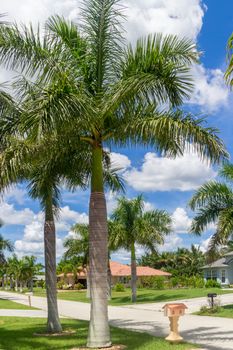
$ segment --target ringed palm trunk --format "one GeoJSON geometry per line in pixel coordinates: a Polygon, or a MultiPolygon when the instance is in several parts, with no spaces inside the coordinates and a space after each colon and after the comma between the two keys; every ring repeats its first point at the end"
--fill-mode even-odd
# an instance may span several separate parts
{"type": "Polygon", "coordinates": [[[56,286],[57,282],[56,271],[56,239],[55,226],[53,212],[52,204],[52,200],[49,200],[46,206],[45,212],[44,235],[44,242],[45,264],[46,291],[47,299],[48,312],[47,323],[47,331],[50,333],[58,333],[62,332],[62,329],[59,318],[57,300],[57,290],[56,286]]]}
{"type": "Polygon", "coordinates": [[[107,218],[106,203],[103,186],[102,152],[102,148],[99,144],[92,148],[92,168],[91,191],[89,210],[89,224],[90,230],[89,239],[89,273],[91,301],[91,311],[87,346],[91,348],[102,348],[111,346],[110,333],[108,322],[108,280],[107,276],[108,254],[108,246],[107,242],[108,238],[107,229],[107,218]]]}
{"type": "Polygon", "coordinates": [[[131,245],[131,282],[132,298],[132,302],[136,302],[137,296],[137,279],[136,262],[135,246],[134,241],[131,245]]]}
{"type": "Polygon", "coordinates": [[[18,278],[16,278],[15,281],[15,291],[18,292],[18,278]]]}
{"type": "Polygon", "coordinates": [[[111,290],[112,278],[110,265],[110,261],[108,258],[108,272],[107,270],[108,278],[108,300],[111,300],[112,295],[111,290]]]}

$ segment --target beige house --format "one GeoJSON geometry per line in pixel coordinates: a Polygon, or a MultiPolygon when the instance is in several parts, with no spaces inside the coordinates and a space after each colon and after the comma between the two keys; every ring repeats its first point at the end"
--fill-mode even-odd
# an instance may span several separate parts
{"type": "MultiPolygon", "coordinates": [[[[130,280],[131,274],[131,266],[112,261],[110,261],[111,279],[113,285],[119,283],[128,284],[130,280]]],[[[85,289],[87,285],[87,276],[86,269],[77,272],[76,276],[72,273],[63,274],[57,275],[58,281],[63,280],[68,285],[72,286],[76,283],[82,283],[85,289]]],[[[142,277],[161,276],[167,278],[171,277],[171,274],[160,270],[154,269],[150,267],[144,266],[137,266],[137,276],[139,284],[142,277]]]]}

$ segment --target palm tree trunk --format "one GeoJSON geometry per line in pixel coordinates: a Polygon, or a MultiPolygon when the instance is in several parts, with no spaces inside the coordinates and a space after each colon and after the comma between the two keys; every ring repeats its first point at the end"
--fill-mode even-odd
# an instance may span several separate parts
{"type": "Polygon", "coordinates": [[[30,282],[30,292],[33,293],[33,279],[31,279],[30,282]]]}
{"type": "Polygon", "coordinates": [[[21,280],[19,284],[20,284],[20,293],[24,292],[23,291],[23,284],[21,280]]]}
{"type": "Polygon", "coordinates": [[[91,293],[91,311],[87,346],[91,348],[97,348],[108,347],[111,345],[109,325],[108,324],[108,289],[107,272],[108,250],[108,246],[107,242],[108,238],[106,202],[103,187],[102,151],[100,146],[93,147],[92,164],[91,195],[90,199],[89,214],[90,239],[89,246],[89,273],[91,293]]]}
{"type": "Polygon", "coordinates": [[[132,302],[136,302],[137,296],[137,278],[136,263],[136,259],[135,246],[134,241],[131,245],[131,282],[132,298],[132,302]]]}
{"type": "Polygon", "coordinates": [[[57,291],[56,284],[57,286],[56,265],[56,237],[54,220],[53,213],[52,202],[51,198],[46,205],[45,213],[44,234],[44,242],[45,264],[46,292],[47,296],[48,315],[47,322],[47,331],[50,333],[58,333],[62,332],[62,329],[59,318],[57,300],[57,291]]]}
{"type": "Polygon", "coordinates": [[[15,282],[15,291],[18,292],[18,279],[16,277],[15,282]]]}
{"type": "Polygon", "coordinates": [[[111,300],[112,295],[111,290],[111,282],[112,278],[110,265],[110,261],[108,258],[108,272],[107,270],[108,278],[108,300],[111,300]]]}
{"type": "Polygon", "coordinates": [[[86,288],[87,286],[86,294],[86,298],[90,299],[90,287],[89,272],[89,267],[86,267],[86,288]]]}

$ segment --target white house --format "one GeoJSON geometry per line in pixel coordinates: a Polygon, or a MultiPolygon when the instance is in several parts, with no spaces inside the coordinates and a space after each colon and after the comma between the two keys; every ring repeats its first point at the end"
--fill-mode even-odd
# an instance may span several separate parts
{"type": "Polygon", "coordinates": [[[221,284],[222,285],[224,285],[233,284],[233,251],[228,253],[227,253],[220,259],[210,264],[206,265],[203,267],[204,273],[204,278],[206,281],[210,279],[215,280],[221,284]]]}

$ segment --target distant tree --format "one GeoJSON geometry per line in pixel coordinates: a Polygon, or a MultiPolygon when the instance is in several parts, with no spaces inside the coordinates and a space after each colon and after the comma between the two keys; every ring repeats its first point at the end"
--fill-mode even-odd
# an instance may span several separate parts
{"type": "Polygon", "coordinates": [[[216,226],[215,232],[211,238],[209,246],[209,254],[212,254],[220,245],[226,245],[229,240],[232,239],[233,229],[233,191],[232,187],[233,181],[233,164],[225,164],[219,173],[219,175],[227,181],[225,182],[210,181],[201,186],[194,194],[189,204],[192,210],[196,210],[196,214],[193,219],[190,232],[199,235],[211,224],[215,224],[216,226]]]}
{"type": "Polygon", "coordinates": [[[116,249],[123,248],[130,252],[131,256],[131,277],[132,301],[136,303],[136,283],[137,279],[136,266],[136,244],[140,245],[151,251],[155,251],[157,246],[164,242],[164,236],[171,232],[171,218],[167,212],[160,210],[154,210],[146,212],[144,210],[144,203],[142,195],[137,197],[137,198],[130,200],[123,198],[118,199],[118,204],[111,217],[111,221],[109,221],[109,233],[110,245],[116,249]]]}

